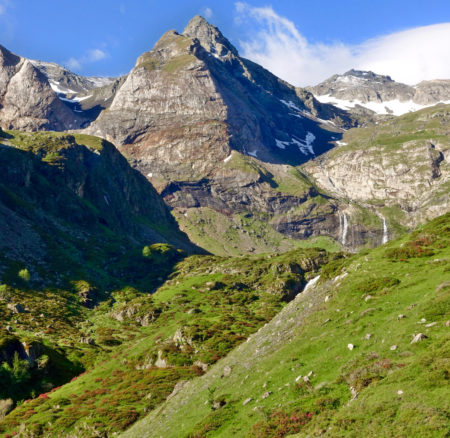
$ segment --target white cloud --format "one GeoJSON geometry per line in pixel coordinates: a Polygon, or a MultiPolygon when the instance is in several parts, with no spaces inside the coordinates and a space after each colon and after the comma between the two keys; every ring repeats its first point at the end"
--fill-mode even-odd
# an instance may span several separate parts
{"type": "Polygon", "coordinates": [[[277,14],[272,7],[252,7],[245,3],[239,2],[234,4],[236,9],[236,22],[242,24],[249,20],[256,24],[258,29],[249,39],[240,42],[242,49],[242,55],[260,64],[278,76],[297,86],[314,85],[336,73],[343,73],[352,68],[364,70],[371,70],[377,73],[389,75],[397,81],[412,84],[418,83],[422,80],[450,78],[450,53],[445,43],[450,40],[450,22],[415,28],[371,39],[358,45],[349,45],[338,42],[329,44],[309,42],[298,30],[293,22],[277,14]]]}
{"type": "Polygon", "coordinates": [[[210,7],[206,7],[203,11],[204,18],[209,19],[213,16],[213,12],[211,8],[210,7]]]}
{"type": "Polygon", "coordinates": [[[69,69],[74,70],[81,70],[85,64],[90,63],[96,62],[104,59],[108,57],[107,53],[99,49],[94,49],[87,51],[84,55],[79,58],[72,57],[64,63],[69,69]]]}
{"type": "Polygon", "coordinates": [[[75,58],[72,57],[65,63],[70,70],[81,70],[82,66],[80,62],[75,58]]]}
{"type": "Polygon", "coordinates": [[[106,58],[107,56],[107,54],[103,51],[99,49],[92,49],[94,50],[90,50],[87,55],[87,61],[89,62],[93,62],[101,60],[106,58]]]}

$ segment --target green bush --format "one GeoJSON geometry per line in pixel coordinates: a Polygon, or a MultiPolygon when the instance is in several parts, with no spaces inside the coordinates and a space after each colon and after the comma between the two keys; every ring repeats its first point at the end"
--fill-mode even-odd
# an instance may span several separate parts
{"type": "Polygon", "coordinates": [[[24,268],[25,269],[21,269],[18,273],[18,277],[22,280],[26,282],[29,282],[31,278],[30,271],[29,273],[28,269],[24,268]]]}
{"type": "Polygon", "coordinates": [[[146,258],[152,261],[157,264],[164,264],[176,259],[180,252],[173,246],[168,244],[159,243],[148,246],[145,246],[142,251],[142,255],[146,258]]]}

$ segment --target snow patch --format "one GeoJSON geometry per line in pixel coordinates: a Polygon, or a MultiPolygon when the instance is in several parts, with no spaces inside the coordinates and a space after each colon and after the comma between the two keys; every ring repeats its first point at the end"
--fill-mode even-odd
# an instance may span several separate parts
{"type": "Polygon", "coordinates": [[[297,111],[301,112],[302,110],[295,105],[294,102],[290,101],[286,101],[282,99],[279,99],[284,105],[291,109],[297,110],[297,111]]]}
{"type": "Polygon", "coordinates": [[[253,157],[257,158],[257,150],[253,150],[255,151],[248,151],[248,155],[253,156],[253,157]]]}
{"type": "Polygon", "coordinates": [[[292,142],[296,144],[299,148],[300,151],[305,155],[315,155],[315,153],[313,147],[313,143],[316,138],[314,134],[310,132],[307,132],[305,139],[303,140],[298,139],[294,137],[292,138],[292,142]]]}
{"type": "Polygon", "coordinates": [[[59,86],[60,82],[49,80],[50,87],[57,93],[67,94],[70,93],[75,93],[77,92],[66,87],[62,88],[59,86]]]}
{"type": "Polygon", "coordinates": [[[153,176],[153,172],[152,174],[151,172],[147,174],[147,177],[151,178],[153,176]]]}
{"type": "MultiPolygon", "coordinates": [[[[421,109],[433,106],[437,104],[423,105],[417,104],[410,100],[403,102],[397,99],[381,102],[363,102],[357,99],[349,101],[337,98],[328,94],[324,95],[314,95],[319,102],[331,104],[341,109],[348,110],[354,108],[357,104],[378,114],[392,114],[398,116],[411,112],[417,111],[421,109]]],[[[450,100],[439,103],[449,104],[450,100]]]]}
{"type": "Polygon", "coordinates": [[[85,100],[91,97],[92,97],[92,95],[88,95],[88,96],[79,97],[75,97],[71,100],[78,102],[85,100]]]}
{"type": "Polygon", "coordinates": [[[79,97],[75,97],[71,99],[59,96],[57,97],[61,100],[70,103],[77,103],[87,99],[93,96],[91,95],[87,95],[89,96],[79,97]]]}
{"type": "Polygon", "coordinates": [[[58,96],[59,99],[65,102],[72,103],[76,103],[78,102],[72,99],[65,98],[60,96],[58,96]]]}
{"type": "Polygon", "coordinates": [[[336,144],[340,146],[346,146],[348,143],[341,141],[336,141],[336,144]]]}
{"type": "Polygon", "coordinates": [[[223,160],[225,164],[226,163],[232,158],[232,153],[230,153],[230,155],[223,160]]]}
{"type": "Polygon", "coordinates": [[[285,149],[290,143],[290,142],[283,141],[276,139],[275,138],[276,146],[281,149],[285,149]]]}
{"type": "Polygon", "coordinates": [[[313,143],[316,138],[314,134],[308,131],[304,140],[299,139],[293,136],[290,141],[282,141],[278,139],[275,139],[276,145],[279,148],[284,150],[288,145],[295,144],[304,155],[315,155],[313,147],[313,143]]]}

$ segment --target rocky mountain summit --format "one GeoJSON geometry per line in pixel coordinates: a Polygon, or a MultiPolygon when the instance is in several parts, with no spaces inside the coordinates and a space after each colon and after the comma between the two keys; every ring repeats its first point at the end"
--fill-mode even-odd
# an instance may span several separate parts
{"type": "MultiPolygon", "coordinates": [[[[107,138],[117,144],[124,154],[135,161],[138,168],[160,185],[165,181],[197,180],[214,174],[233,150],[266,162],[277,163],[289,162],[298,164],[329,149],[335,132],[331,129],[323,128],[313,116],[309,104],[320,114],[322,107],[309,93],[298,91],[256,64],[239,57],[238,52],[218,29],[199,16],[193,18],[182,34],[170,31],[163,35],[152,50],[142,55],[116,94],[110,107],[86,131],[107,138]]],[[[332,122],[340,116],[345,119],[345,112],[336,109],[332,122]]]]}
{"type": "Polygon", "coordinates": [[[403,84],[392,80],[390,76],[379,75],[370,71],[362,71],[353,69],[341,75],[335,75],[323,82],[315,86],[307,88],[319,101],[332,104],[347,110],[362,107],[379,114],[388,114],[399,115],[439,103],[450,103],[450,80],[440,80],[424,81],[414,86],[403,84]]]}
{"type": "Polygon", "coordinates": [[[86,121],[85,117],[72,111],[64,102],[60,100],[52,88],[46,76],[42,74],[40,70],[35,67],[31,61],[14,54],[0,45],[0,122],[3,128],[31,130],[60,130],[81,128],[86,121]]]}
{"type": "Polygon", "coordinates": [[[189,211],[203,215],[210,212],[227,230],[245,233],[236,217],[240,214],[249,214],[265,223],[275,220],[269,228],[286,235],[306,237],[327,232],[336,226],[338,218],[329,220],[323,215],[337,210],[336,206],[323,207],[323,201],[312,201],[304,210],[297,226],[287,225],[289,221],[285,217],[307,200],[319,196],[310,183],[300,184],[298,189],[281,189],[281,180],[303,180],[291,166],[300,164],[330,149],[341,136],[340,126],[350,126],[354,123],[345,111],[317,102],[309,92],[292,87],[258,65],[239,56],[237,51],[218,29],[199,16],[191,20],[182,34],[170,31],[163,35],[152,50],[142,55],[117,91],[110,106],[84,131],[111,140],[134,166],[150,179],[181,220],[189,216],[189,211]],[[302,221],[309,211],[315,211],[313,220],[302,221]]]}
{"type": "MultiPolygon", "coordinates": [[[[372,113],[363,108],[351,113],[331,105],[320,104],[309,91],[292,87],[256,64],[240,57],[236,49],[215,26],[198,16],[191,20],[182,34],[170,30],[158,41],[152,50],[142,55],[117,91],[108,110],[101,113],[86,131],[113,141],[134,166],[150,180],[173,210],[180,224],[195,242],[214,252],[229,254],[251,251],[265,251],[271,247],[284,248],[289,239],[302,239],[327,235],[347,246],[354,247],[364,244],[378,245],[394,234],[394,230],[387,231],[386,219],[374,206],[357,204],[362,200],[353,197],[350,207],[345,197],[323,184],[320,191],[315,185],[315,173],[308,179],[297,166],[319,156],[339,143],[344,129],[353,127],[362,116],[366,122],[372,113]],[[265,241],[256,236],[267,235],[265,241]]],[[[379,95],[389,102],[395,98],[410,99],[413,88],[371,73],[352,71],[340,78],[336,76],[331,82],[348,84],[353,97],[369,102],[379,95]],[[374,91],[367,85],[379,82],[374,91]]],[[[439,90],[429,99],[439,99],[445,91],[445,82],[439,90]]],[[[403,225],[410,226],[415,222],[402,220],[403,225]]]]}
{"type": "Polygon", "coordinates": [[[57,93],[72,94],[86,92],[96,88],[102,87],[110,84],[116,80],[116,78],[106,77],[87,77],[76,74],[56,63],[46,62],[35,60],[29,61],[43,74],[47,77],[51,86],[57,93]]]}

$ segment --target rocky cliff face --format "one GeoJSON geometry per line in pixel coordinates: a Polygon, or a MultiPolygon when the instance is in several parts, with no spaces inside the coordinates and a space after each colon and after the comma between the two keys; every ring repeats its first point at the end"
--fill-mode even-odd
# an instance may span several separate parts
{"type": "Polygon", "coordinates": [[[303,170],[309,174],[323,189],[337,197],[374,206],[383,214],[389,215],[391,223],[396,222],[408,227],[446,212],[450,207],[449,189],[450,185],[450,170],[449,166],[450,148],[448,133],[450,118],[449,106],[436,106],[372,127],[351,130],[346,133],[340,147],[303,166],[303,170]]]}
{"type": "Polygon", "coordinates": [[[364,108],[379,114],[387,114],[400,115],[410,111],[414,111],[443,102],[450,102],[450,80],[443,80],[425,81],[413,86],[396,82],[388,76],[379,75],[369,71],[351,70],[342,75],[335,75],[323,82],[313,87],[307,87],[320,101],[333,104],[344,109],[350,109],[353,113],[355,107],[364,108]]]}
{"type": "MultiPolygon", "coordinates": [[[[298,164],[330,148],[335,131],[323,128],[313,116],[304,96],[300,97],[294,88],[283,82],[258,65],[239,57],[236,50],[217,29],[200,17],[195,17],[188,25],[183,34],[171,31],[165,34],[151,51],[141,56],[114,98],[110,107],[88,128],[87,132],[106,137],[117,144],[126,156],[135,161],[136,167],[157,183],[167,181],[197,180],[215,173],[233,150],[273,163],[289,162],[298,164]]],[[[336,111],[333,117],[344,116],[344,112],[336,111]]],[[[307,93],[307,97],[314,103],[313,97],[307,93]]],[[[318,109],[323,108],[316,102],[318,109]]]]}
{"type": "Polygon", "coordinates": [[[75,129],[79,128],[87,121],[82,115],[74,113],[65,103],[60,100],[52,89],[47,79],[29,60],[13,54],[0,45],[0,122],[3,128],[12,129],[37,130],[48,129],[54,130],[75,129]]]}

